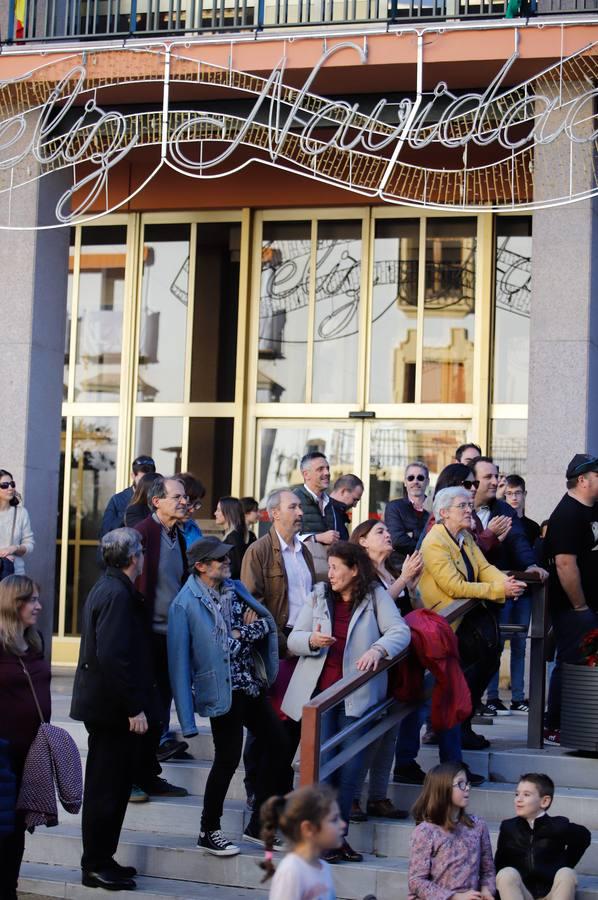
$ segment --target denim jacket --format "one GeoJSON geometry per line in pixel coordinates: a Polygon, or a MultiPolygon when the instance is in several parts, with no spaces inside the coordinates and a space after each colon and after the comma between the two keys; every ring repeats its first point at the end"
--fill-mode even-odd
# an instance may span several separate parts
{"type": "MultiPolygon", "coordinates": [[[[232,700],[230,654],[214,641],[215,615],[199,587],[195,576],[191,575],[172,603],[169,611],[168,628],[168,649],[169,671],[177,712],[183,735],[187,737],[198,733],[193,712],[206,717],[217,717],[229,711],[232,700]]],[[[278,645],[276,624],[267,609],[255,600],[240,581],[232,581],[236,593],[260,616],[267,620],[270,628],[269,633],[254,645],[257,666],[270,686],[274,682],[278,671],[278,645]]]]}

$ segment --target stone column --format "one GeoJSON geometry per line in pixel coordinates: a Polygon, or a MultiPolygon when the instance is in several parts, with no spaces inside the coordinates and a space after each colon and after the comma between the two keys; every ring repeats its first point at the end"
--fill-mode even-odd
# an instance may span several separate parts
{"type": "MultiPolygon", "coordinates": [[[[49,654],[53,619],[60,446],[69,238],[69,228],[42,231],[0,231],[0,270],[2,277],[0,296],[0,376],[2,403],[2,426],[0,430],[0,466],[12,472],[31,518],[35,539],[35,550],[25,559],[26,571],[39,582],[42,589],[43,611],[41,625],[49,654]]],[[[47,223],[53,220],[56,201],[64,190],[64,178],[56,174],[19,189],[12,198],[14,217],[21,224],[47,223]]],[[[5,222],[7,198],[3,194],[0,203],[0,221],[5,222]]]]}
{"type": "MultiPolygon", "coordinates": [[[[528,444],[528,513],[537,520],[547,518],[565,490],[565,472],[568,462],[576,452],[598,453],[598,206],[595,198],[566,205],[538,210],[533,215],[532,276],[532,305],[530,329],[530,366],[528,444]]],[[[593,142],[572,145],[565,135],[551,144],[536,148],[534,171],[534,198],[566,196],[569,186],[569,160],[572,159],[574,190],[587,190],[595,186],[593,142]]],[[[590,120],[585,127],[595,127],[590,120]]]]}

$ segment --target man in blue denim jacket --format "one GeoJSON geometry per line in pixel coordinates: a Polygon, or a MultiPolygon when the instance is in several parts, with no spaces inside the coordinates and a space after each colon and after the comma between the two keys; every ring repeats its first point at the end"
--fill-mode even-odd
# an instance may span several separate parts
{"type": "Polygon", "coordinates": [[[230,579],[229,546],[215,537],[203,537],[186,551],[191,574],[170,607],[168,622],[168,648],[169,670],[179,721],[185,737],[197,734],[194,712],[209,717],[215,749],[214,761],[206,784],[198,847],[216,856],[234,856],[241,850],[226,838],[220,829],[224,800],[241,757],[244,725],[256,736],[260,745],[260,764],[256,786],[256,808],[244,833],[245,841],[260,843],[259,811],[262,803],[271,795],[283,793],[285,784],[286,736],[266,694],[278,672],[278,641],[276,624],[268,610],[254,599],[241,582],[230,579]]]}

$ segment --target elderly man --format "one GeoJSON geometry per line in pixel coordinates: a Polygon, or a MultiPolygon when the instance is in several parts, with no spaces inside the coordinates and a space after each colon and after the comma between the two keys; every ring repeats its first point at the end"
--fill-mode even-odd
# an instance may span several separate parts
{"type": "MultiPolygon", "coordinates": [[[[289,490],[273,491],[267,498],[266,506],[272,526],[269,532],[249,547],[242,562],[241,580],[255,598],[267,608],[276,621],[280,661],[278,676],[271,692],[271,698],[276,712],[280,714],[280,706],[298,658],[290,656],[287,651],[287,638],[307,597],[311,591],[316,576],[310,552],[297,536],[302,529],[303,513],[300,500],[295,493],[289,490]]],[[[260,753],[258,736],[248,735],[244,757],[248,805],[253,808],[255,795],[255,779],[260,753]]],[[[284,724],[289,743],[289,762],[287,790],[292,790],[293,784],[292,760],[300,740],[300,724],[284,717],[284,724]]]]}
{"type": "MultiPolygon", "coordinates": [[[[153,634],[154,666],[162,703],[162,719],[164,727],[158,752],[158,761],[163,761],[186,752],[188,745],[184,742],[176,741],[169,728],[172,693],[168,671],[167,644],[167,624],[170,605],[186,580],[187,570],[186,545],[183,529],[188,503],[184,483],[175,477],[170,478],[158,477],[153,484],[148,496],[153,513],[135,526],[142,537],[145,551],[145,562],[137,584],[147,603],[153,634]]],[[[157,783],[155,793],[163,793],[157,783]]]]}
{"type": "Polygon", "coordinates": [[[406,496],[389,502],[385,507],[384,521],[390,533],[393,547],[400,558],[396,562],[402,564],[406,556],[412,554],[417,548],[420,536],[424,530],[430,513],[424,508],[424,504],[429,483],[429,470],[423,462],[412,462],[406,467],[404,483],[406,496]]]}
{"type": "Polygon", "coordinates": [[[579,663],[581,654],[580,641],[584,634],[598,627],[598,457],[586,454],[576,454],[569,463],[566,472],[566,492],[550,516],[545,543],[546,558],[550,561],[549,602],[556,644],[556,663],[551,678],[548,696],[545,739],[549,743],[560,744],[561,682],[563,663],[579,663]]]}
{"type": "Polygon", "coordinates": [[[153,754],[153,732],[159,733],[160,703],[153,676],[151,629],[143,596],[135,590],[134,583],[143,569],[143,551],[139,534],[129,527],[111,531],[103,537],[101,547],[106,570],[88,594],[83,613],[79,659],[74,681],[71,716],[84,722],[89,734],[82,819],[83,856],[81,861],[83,885],[114,890],[133,890],[135,869],[121,866],[114,861],[128,800],[134,780],[153,754]]]}
{"type": "Polygon", "coordinates": [[[332,502],[336,517],[336,524],[341,540],[349,540],[349,535],[348,527],[351,521],[349,513],[360,502],[364,489],[363,481],[357,476],[353,474],[344,474],[337,479],[329,496],[332,502]]]}
{"type": "Polygon", "coordinates": [[[168,644],[170,673],[179,720],[185,737],[197,734],[194,712],[209,717],[214,745],[214,760],[206,783],[198,847],[213,855],[225,857],[238,854],[240,849],[225,837],[220,827],[224,801],[232,778],[240,762],[244,727],[264,738],[256,787],[256,807],[244,835],[245,840],[260,844],[259,809],[267,797],[284,791],[284,769],[287,752],[284,730],[267,697],[267,689],[275,680],[278,669],[278,644],[276,623],[268,610],[254,599],[241,582],[230,579],[229,546],[214,537],[204,537],[193,544],[188,553],[191,574],[170,608],[168,626],[168,644]]]}

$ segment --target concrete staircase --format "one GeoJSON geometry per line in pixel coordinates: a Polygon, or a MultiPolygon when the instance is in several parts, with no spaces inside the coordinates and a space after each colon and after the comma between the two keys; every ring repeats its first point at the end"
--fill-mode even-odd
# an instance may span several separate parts
{"type": "MultiPolygon", "coordinates": [[[[267,893],[260,884],[261,872],[256,864],[262,855],[257,848],[243,843],[240,856],[220,860],[195,849],[204,787],[209,770],[212,748],[208,725],[203,722],[200,735],[190,743],[195,761],[169,763],[163,766],[165,778],[190,790],[190,797],[157,800],[129,806],[117,859],[123,864],[135,865],[140,873],[136,895],[153,900],[176,897],[203,900],[265,900],[267,893]]],[[[493,726],[476,726],[493,742],[490,751],[465,754],[472,769],[490,778],[481,788],[473,789],[470,810],[486,818],[495,843],[501,819],[513,816],[513,790],[520,773],[528,771],[543,771],[552,776],[558,787],[552,811],[567,816],[593,830],[593,841],[579,866],[580,884],[577,900],[598,900],[598,760],[579,757],[553,746],[539,752],[525,749],[526,717],[512,716],[494,720],[493,726]]],[[[333,868],[338,896],[344,900],[360,900],[370,892],[380,900],[400,900],[408,895],[406,876],[413,821],[372,820],[350,828],[350,843],[366,855],[362,864],[342,864],[333,868]]],[[[81,850],[79,818],[62,813],[59,827],[39,830],[27,839],[20,891],[50,897],[97,897],[99,892],[81,887],[79,864],[81,850]]],[[[242,772],[236,774],[231,785],[222,825],[228,836],[239,842],[247,819],[242,772]]],[[[68,720],[69,679],[55,679],[54,721],[68,728],[85,755],[86,735],[82,725],[68,720]]],[[[389,792],[396,805],[409,808],[419,792],[418,787],[391,785],[389,792]]],[[[423,748],[419,761],[424,769],[438,761],[434,748],[423,748]]]]}

